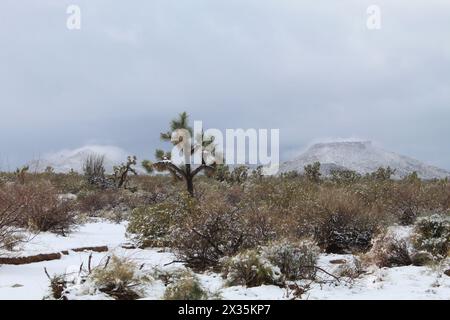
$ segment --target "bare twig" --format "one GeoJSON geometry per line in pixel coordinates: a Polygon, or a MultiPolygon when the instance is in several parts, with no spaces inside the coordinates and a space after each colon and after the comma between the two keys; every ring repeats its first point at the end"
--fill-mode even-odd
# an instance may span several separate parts
{"type": "Polygon", "coordinates": [[[90,275],[91,272],[91,267],[92,257],[92,253],[90,253],[88,260],[88,271],[90,275]]]}
{"type": "Polygon", "coordinates": [[[44,269],[44,271],[49,280],[51,280],[52,279],[47,270],[45,266],[44,269]]]}

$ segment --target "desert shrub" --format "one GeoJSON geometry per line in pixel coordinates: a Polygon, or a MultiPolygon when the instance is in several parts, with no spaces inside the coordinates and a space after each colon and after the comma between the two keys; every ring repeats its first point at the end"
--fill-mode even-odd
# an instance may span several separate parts
{"type": "Polygon", "coordinates": [[[444,180],[436,182],[438,183],[428,185],[427,188],[432,189],[427,192],[428,195],[436,195],[436,198],[431,199],[440,205],[439,206],[439,207],[441,211],[450,211],[450,181],[447,179],[444,180]]]}
{"type": "Polygon", "coordinates": [[[123,201],[123,197],[121,197],[121,191],[113,189],[108,189],[104,190],[95,190],[85,191],[81,192],[78,196],[78,208],[81,212],[85,213],[89,213],[91,215],[96,212],[102,210],[107,210],[112,209],[120,205],[123,201]]]}
{"type": "Polygon", "coordinates": [[[202,286],[198,278],[190,271],[185,270],[174,277],[173,281],[167,285],[163,298],[166,300],[204,300],[208,298],[208,294],[202,286]]]}
{"type": "Polygon", "coordinates": [[[432,214],[434,215],[418,218],[414,226],[414,245],[417,250],[423,250],[429,252],[438,258],[443,258],[447,256],[450,249],[450,216],[442,214],[432,214]]]}
{"type": "Polygon", "coordinates": [[[132,209],[161,202],[165,200],[166,196],[162,194],[143,191],[132,192],[127,189],[98,189],[94,190],[86,190],[78,194],[77,208],[81,213],[86,213],[90,216],[103,216],[105,212],[111,211],[114,216],[126,216],[132,209]]]}
{"type": "Polygon", "coordinates": [[[338,267],[333,272],[334,275],[338,277],[342,277],[351,279],[355,279],[359,277],[360,275],[364,273],[363,265],[360,259],[356,257],[352,257],[352,259],[348,260],[347,260],[342,264],[338,265],[338,267]]]}
{"type": "Polygon", "coordinates": [[[353,220],[353,215],[343,212],[335,212],[326,217],[324,223],[318,225],[316,231],[316,238],[328,253],[339,253],[358,252],[367,250],[370,246],[371,240],[374,233],[374,227],[369,224],[365,225],[364,222],[356,221],[353,220]]]}
{"type": "Polygon", "coordinates": [[[329,253],[343,253],[367,251],[370,247],[372,238],[382,221],[382,217],[374,213],[355,195],[348,191],[338,189],[320,193],[318,198],[312,207],[310,212],[303,219],[303,226],[300,226],[300,233],[307,233],[312,232],[317,243],[329,253]]]}
{"type": "Polygon", "coordinates": [[[59,274],[51,276],[47,274],[50,282],[49,289],[49,295],[43,298],[45,299],[66,300],[67,300],[66,293],[68,282],[66,279],[66,275],[64,274],[59,274]]]}
{"type": "Polygon", "coordinates": [[[387,231],[378,235],[373,241],[372,249],[367,253],[366,258],[371,262],[375,264],[380,267],[389,267],[406,266],[412,264],[411,254],[408,245],[407,240],[397,237],[391,232],[387,231]]]}
{"type": "Polygon", "coordinates": [[[286,179],[297,179],[301,177],[301,175],[298,171],[294,170],[290,170],[292,171],[283,172],[279,175],[283,178],[286,179]]]}
{"type": "Polygon", "coordinates": [[[127,231],[134,239],[140,247],[159,246],[165,246],[170,242],[169,235],[170,228],[174,225],[180,215],[179,210],[180,209],[175,203],[168,202],[136,208],[132,211],[129,220],[127,231]]]}
{"type": "Polygon", "coordinates": [[[264,257],[274,265],[278,267],[287,280],[309,279],[314,278],[315,272],[315,267],[320,250],[314,242],[310,240],[294,241],[282,240],[261,248],[263,257],[264,257]]]}
{"type": "Polygon", "coordinates": [[[75,214],[73,210],[73,201],[68,199],[63,199],[52,185],[47,181],[41,181],[24,184],[12,184],[4,188],[1,196],[2,204],[5,205],[6,220],[11,220],[5,223],[10,227],[15,227],[31,229],[33,231],[48,231],[65,235],[75,223],[75,214]]]}
{"type": "Polygon", "coordinates": [[[17,182],[21,184],[25,184],[26,178],[28,176],[29,166],[24,166],[20,168],[17,168],[15,172],[15,173],[17,180],[17,182]]]}
{"type": "Polygon", "coordinates": [[[255,216],[253,212],[244,210],[229,203],[219,194],[212,192],[199,201],[189,199],[190,203],[185,206],[184,213],[172,228],[170,236],[173,247],[176,249],[179,259],[186,262],[191,267],[197,269],[202,269],[217,266],[221,258],[225,256],[231,256],[243,249],[252,248],[267,241],[266,236],[271,235],[265,229],[263,220],[260,224],[254,224],[255,216]]]}
{"type": "Polygon", "coordinates": [[[8,251],[13,251],[18,248],[16,247],[20,244],[25,242],[31,238],[27,237],[18,230],[15,228],[1,228],[0,226],[0,249],[4,249],[8,251]]]}
{"type": "Polygon", "coordinates": [[[435,255],[434,257],[430,252],[424,251],[418,251],[411,254],[411,263],[415,266],[420,266],[433,265],[436,261],[435,255]]]}
{"type": "Polygon", "coordinates": [[[226,285],[231,286],[240,285],[250,287],[259,286],[265,284],[280,284],[282,281],[282,275],[280,269],[276,266],[275,266],[256,249],[251,249],[240,253],[232,257],[223,258],[221,262],[222,266],[222,274],[225,279],[226,277],[226,285]]]}
{"type": "Polygon", "coordinates": [[[135,176],[133,175],[129,177],[130,179],[130,183],[137,186],[138,189],[144,192],[161,195],[166,195],[170,193],[173,194],[176,188],[179,187],[181,190],[181,184],[171,183],[173,182],[173,178],[169,176],[165,175],[158,175],[154,176],[144,175],[139,175],[135,176]]]}
{"type": "Polygon", "coordinates": [[[104,162],[105,158],[104,155],[90,154],[84,161],[83,166],[83,170],[84,176],[89,185],[103,188],[107,186],[107,182],[105,176],[105,171],[104,162]]]}
{"type": "Polygon", "coordinates": [[[15,189],[10,185],[2,185],[0,188],[0,249],[5,249],[9,250],[14,248],[14,246],[20,242],[19,230],[16,228],[21,225],[22,219],[20,215],[20,211],[25,203],[25,199],[22,197],[18,197],[16,193],[11,191],[15,189]]]}
{"type": "Polygon", "coordinates": [[[131,260],[124,258],[120,258],[116,256],[112,256],[109,262],[104,265],[97,266],[89,275],[86,281],[87,285],[93,284],[96,289],[118,300],[134,300],[140,298],[144,295],[144,286],[151,281],[150,277],[142,272],[138,266],[131,260]]]}
{"type": "Polygon", "coordinates": [[[226,182],[230,184],[242,184],[247,181],[249,175],[248,173],[249,169],[248,167],[244,165],[238,166],[231,170],[230,170],[229,166],[225,165],[218,165],[214,173],[213,177],[217,180],[221,182],[226,182]]]}
{"type": "Polygon", "coordinates": [[[400,183],[394,187],[395,200],[393,202],[393,206],[398,218],[399,223],[403,225],[412,225],[417,217],[421,210],[426,210],[430,207],[426,205],[423,195],[424,188],[420,180],[416,180],[410,176],[405,182],[400,183]]]}
{"type": "Polygon", "coordinates": [[[57,173],[47,174],[43,174],[55,187],[62,193],[68,193],[77,194],[88,187],[87,183],[83,176],[75,172],[71,172],[67,174],[57,173]]]}
{"type": "Polygon", "coordinates": [[[38,183],[27,185],[24,190],[27,197],[27,202],[23,209],[23,216],[27,219],[26,222],[27,227],[32,229],[32,230],[45,232],[48,231],[60,234],[65,235],[75,223],[75,214],[73,210],[73,201],[66,199],[62,199],[55,188],[49,182],[41,182],[43,183],[38,183]]]}
{"type": "Polygon", "coordinates": [[[339,185],[351,185],[357,182],[362,178],[361,175],[354,171],[350,170],[332,170],[331,173],[331,181],[339,185]]]}

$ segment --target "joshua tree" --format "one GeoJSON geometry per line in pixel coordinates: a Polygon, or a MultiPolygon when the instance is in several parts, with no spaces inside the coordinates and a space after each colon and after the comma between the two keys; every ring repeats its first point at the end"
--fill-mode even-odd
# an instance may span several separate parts
{"type": "Polygon", "coordinates": [[[319,183],[321,175],[320,170],[321,165],[320,162],[314,162],[313,164],[309,164],[304,167],[305,175],[309,181],[310,180],[312,182],[319,183]]]}
{"type": "Polygon", "coordinates": [[[396,170],[388,166],[387,168],[382,167],[378,168],[375,172],[371,173],[370,177],[371,176],[374,179],[378,181],[386,181],[391,179],[392,177],[396,172],[396,170]]]}
{"type": "MultiPolygon", "coordinates": [[[[176,179],[185,181],[188,193],[193,197],[194,193],[193,178],[203,170],[208,176],[212,175],[215,169],[215,161],[205,161],[210,156],[216,156],[216,153],[213,142],[215,137],[205,137],[203,133],[196,137],[192,138],[193,131],[188,122],[188,116],[186,112],[179,114],[178,118],[171,121],[169,131],[160,135],[161,140],[170,142],[175,146],[181,157],[181,164],[176,164],[171,157],[171,152],[167,152],[157,149],[155,153],[156,162],[152,165],[158,172],[168,172],[176,179]],[[201,152],[201,164],[195,166],[192,162],[195,152],[201,152]],[[204,150],[206,147],[209,153],[204,150]]],[[[150,162],[146,161],[147,165],[150,162]]]]}
{"type": "Polygon", "coordinates": [[[122,164],[119,166],[114,166],[113,171],[114,169],[114,181],[116,185],[117,188],[126,187],[126,186],[128,179],[128,175],[130,172],[136,175],[138,174],[132,166],[136,165],[137,161],[135,160],[137,160],[136,156],[128,156],[127,161],[127,162],[122,164]]]}

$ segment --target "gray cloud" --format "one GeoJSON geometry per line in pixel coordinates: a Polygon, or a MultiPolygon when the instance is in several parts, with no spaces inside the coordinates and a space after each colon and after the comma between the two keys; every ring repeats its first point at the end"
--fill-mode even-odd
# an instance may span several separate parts
{"type": "Polygon", "coordinates": [[[94,143],[114,144],[144,157],[152,157],[154,148],[161,145],[158,135],[175,113],[185,110],[209,127],[224,128],[281,128],[282,157],[287,158],[301,150],[313,140],[352,137],[374,140],[387,148],[450,169],[450,151],[447,140],[450,135],[450,75],[450,3],[444,0],[420,1],[376,1],[382,11],[382,30],[371,31],[366,28],[366,8],[375,1],[345,0],[333,3],[327,1],[261,0],[198,0],[186,1],[164,0],[107,1],[3,0],[0,6],[0,166],[15,166],[47,152],[94,143]],[[67,31],[65,10],[69,4],[78,4],[82,11],[82,30],[67,31]]]}

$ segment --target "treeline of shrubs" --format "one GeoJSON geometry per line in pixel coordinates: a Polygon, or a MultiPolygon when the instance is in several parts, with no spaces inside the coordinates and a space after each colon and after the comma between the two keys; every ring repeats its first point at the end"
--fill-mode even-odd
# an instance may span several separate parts
{"type": "Polygon", "coordinates": [[[341,184],[331,181],[316,183],[300,179],[286,178],[266,178],[248,183],[230,185],[226,184],[202,182],[198,186],[198,198],[192,198],[186,195],[175,194],[156,204],[138,207],[132,211],[128,228],[129,233],[134,236],[137,244],[141,246],[169,246],[175,249],[180,259],[193,268],[203,269],[218,266],[221,259],[276,241],[288,240],[293,242],[305,239],[312,239],[323,251],[331,253],[365,253],[371,249],[376,238],[384,234],[387,228],[393,224],[414,225],[425,238],[431,238],[430,243],[440,240],[443,248],[437,252],[423,244],[416,247],[429,251],[434,255],[447,256],[449,237],[448,219],[449,215],[450,184],[446,181],[424,182],[417,179],[407,179],[400,181],[374,179],[351,184],[341,184]],[[427,227],[434,230],[424,231],[427,227]],[[425,224],[421,230],[420,223],[425,224]]]}
{"type": "Polygon", "coordinates": [[[250,172],[245,168],[241,167],[233,170],[218,170],[216,179],[199,177],[196,182],[196,197],[192,198],[184,192],[184,186],[167,176],[133,176],[129,178],[129,188],[101,188],[88,182],[84,175],[47,173],[39,174],[28,174],[25,180],[18,181],[7,175],[0,175],[0,230],[15,226],[37,230],[67,233],[80,215],[97,216],[106,215],[116,221],[130,219],[129,231],[144,243],[154,245],[169,244],[179,247],[188,246],[190,241],[175,241],[182,238],[219,244],[205,252],[192,252],[192,263],[209,264],[208,260],[217,261],[217,257],[235,252],[284,237],[295,239],[311,237],[326,251],[339,253],[367,251],[372,246],[372,240],[384,227],[397,223],[404,225],[412,225],[418,216],[440,213],[447,214],[450,207],[450,183],[446,180],[422,181],[414,174],[402,180],[391,180],[389,170],[381,169],[369,177],[355,178],[354,172],[333,175],[331,179],[318,179],[314,168],[306,175],[286,174],[280,177],[262,177],[257,170],[250,172]]]}
{"type": "Polygon", "coordinates": [[[331,253],[347,253],[364,254],[365,258],[380,266],[389,266],[433,262],[448,256],[450,233],[449,229],[450,185],[449,180],[421,181],[415,173],[401,180],[391,180],[391,170],[381,169],[371,175],[363,177],[351,172],[336,173],[325,180],[313,165],[304,175],[290,173],[277,177],[263,177],[258,170],[218,168],[215,178],[198,177],[195,184],[195,198],[186,193],[184,185],[166,176],[131,176],[127,178],[126,188],[104,187],[89,182],[84,175],[46,173],[21,175],[20,181],[12,175],[0,174],[0,246],[11,247],[17,239],[17,229],[56,232],[64,235],[87,216],[102,216],[116,221],[129,220],[128,233],[138,247],[165,246],[172,248],[182,262],[196,270],[214,269],[221,270],[230,283],[253,285],[298,277],[309,277],[316,272],[314,258],[318,250],[331,253]],[[414,237],[409,243],[389,233],[387,227],[397,224],[414,227],[414,237]],[[286,262],[276,262],[273,257],[297,257],[291,261],[298,261],[299,254],[306,259],[300,266],[292,267],[286,262]],[[301,272],[296,277],[291,276],[290,268],[301,272]],[[256,272],[250,266],[260,265],[256,272]]]}

